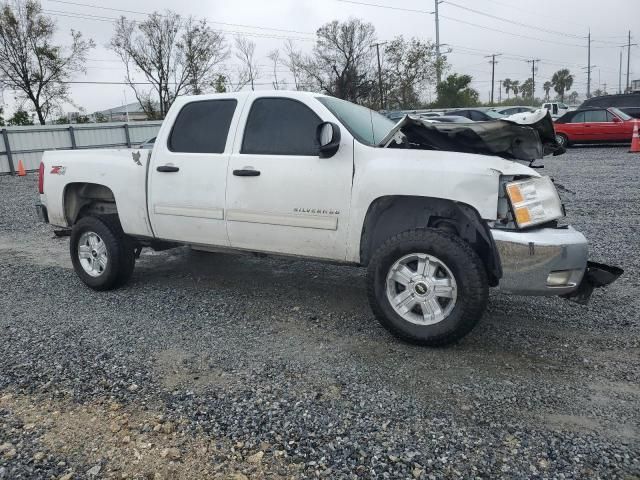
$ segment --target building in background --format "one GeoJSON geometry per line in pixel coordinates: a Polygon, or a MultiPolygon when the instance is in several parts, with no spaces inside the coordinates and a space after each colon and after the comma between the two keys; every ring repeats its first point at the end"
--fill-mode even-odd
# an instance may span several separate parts
{"type": "Polygon", "coordinates": [[[634,93],[640,93],[640,79],[636,79],[638,80],[633,80],[631,83],[631,92],[634,93]]]}
{"type": "Polygon", "coordinates": [[[139,103],[136,102],[128,104],[94,113],[92,116],[95,122],[99,116],[109,122],[141,121],[149,119],[139,103]]]}

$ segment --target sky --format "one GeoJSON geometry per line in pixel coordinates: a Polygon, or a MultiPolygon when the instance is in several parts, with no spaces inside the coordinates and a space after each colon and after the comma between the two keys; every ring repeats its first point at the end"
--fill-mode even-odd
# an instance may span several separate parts
{"type": "MultiPolygon", "coordinates": [[[[640,43],[640,0],[535,0],[445,0],[439,4],[440,22],[440,40],[453,72],[470,74],[482,101],[488,101],[491,88],[491,66],[487,55],[497,53],[495,99],[499,99],[498,80],[508,78],[522,82],[531,76],[531,64],[525,60],[537,59],[536,94],[543,97],[542,85],[558,69],[566,67],[575,75],[574,89],[584,98],[587,84],[587,33],[591,32],[592,92],[599,88],[615,94],[618,88],[620,52],[623,52],[623,89],[626,81],[627,49],[619,46],[626,44],[628,29],[632,35],[632,43],[640,43]]],[[[435,41],[434,0],[237,0],[233,1],[161,0],[41,0],[44,11],[55,19],[58,27],[56,41],[66,44],[71,29],[78,30],[97,44],[89,54],[86,73],[75,74],[75,81],[124,81],[124,69],[119,59],[107,46],[113,33],[113,20],[121,15],[142,21],[151,11],[172,10],[184,16],[205,17],[216,30],[224,32],[228,44],[232,46],[235,35],[244,35],[254,41],[261,72],[256,88],[269,89],[274,75],[267,53],[282,46],[289,37],[304,51],[310,51],[314,44],[314,33],[323,23],[355,17],[374,24],[378,41],[387,41],[399,35],[435,41]]],[[[133,92],[124,85],[73,84],[71,93],[74,103],[89,112],[112,108],[134,100],[133,92]]],[[[631,79],[640,79],[640,46],[631,47],[631,79]]],[[[15,107],[14,92],[4,91],[1,98],[9,115],[15,107]]],[[[282,65],[277,73],[280,77],[291,78],[282,65]]],[[[74,105],[67,105],[65,111],[78,111],[74,105]]],[[[230,69],[234,68],[233,55],[227,63],[230,69]]],[[[427,91],[426,100],[434,93],[427,91]]]]}

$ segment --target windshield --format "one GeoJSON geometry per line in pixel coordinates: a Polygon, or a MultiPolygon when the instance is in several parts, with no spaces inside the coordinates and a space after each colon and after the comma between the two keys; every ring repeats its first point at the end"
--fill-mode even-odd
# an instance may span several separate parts
{"type": "Polygon", "coordinates": [[[318,100],[331,111],[357,140],[362,143],[373,146],[377,145],[397,123],[372,110],[343,100],[332,97],[318,97],[318,100]]]}
{"type": "Polygon", "coordinates": [[[505,115],[491,110],[487,110],[483,112],[488,116],[495,119],[499,119],[504,117],[505,115]]]}
{"type": "Polygon", "coordinates": [[[632,119],[632,117],[617,108],[613,107],[608,109],[610,110],[610,111],[619,117],[624,121],[627,121],[632,119]]]}

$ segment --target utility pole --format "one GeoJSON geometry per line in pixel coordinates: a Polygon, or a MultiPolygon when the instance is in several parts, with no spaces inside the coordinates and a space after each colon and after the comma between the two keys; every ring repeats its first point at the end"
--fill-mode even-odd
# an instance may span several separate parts
{"type": "Polygon", "coordinates": [[[588,75],[587,84],[587,98],[591,97],[590,91],[591,85],[591,39],[590,30],[589,28],[588,39],[588,56],[587,77],[588,75]]]}
{"type": "Polygon", "coordinates": [[[626,86],[625,93],[629,92],[630,94],[630,50],[632,46],[636,45],[638,44],[631,44],[631,32],[629,29],[628,33],[627,54],[627,65],[626,86]]]}
{"type": "Polygon", "coordinates": [[[441,67],[440,63],[441,59],[440,49],[439,26],[439,5],[444,0],[434,0],[435,5],[435,9],[433,13],[435,18],[435,24],[436,46],[436,68],[437,84],[441,83],[441,67]]]}
{"type": "Polygon", "coordinates": [[[491,88],[490,98],[490,102],[492,106],[494,103],[494,99],[495,77],[495,64],[498,63],[495,59],[496,56],[500,56],[502,54],[494,54],[490,55],[486,55],[485,58],[487,58],[491,57],[491,60],[489,62],[492,66],[491,88]]]}
{"type": "Polygon", "coordinates": [[[622,91],[622,47],[620,51],[619,68],[619,77],[618,94],[624,93],[622,91]]]}
{"type": "Polygon", "coordinates": [[[380,55],[379,46],[387,43],[388,42],[376,43],[371,46],[375,46],[377,55],[378,71],[379,94],[380,96],[380,109],[383,110],[385,109],[385,105],[384,98],[382,78],[381,63],[380,55]]]}
{"type": "Polygon", "coordinates": [[[499,103],[501,103],[501,98],[502,84],[503,80],[502,79],[498,81],[499,83],[499,103]]]}
{"type": "Polygon", "coordinates": [[[531,63],[532,65],[532,100],[536,101],[535,100],[535,66],[536,62],[540,62],[540,59],[534,59],[530,60],[527,60],[527,63],[531,63]]]}

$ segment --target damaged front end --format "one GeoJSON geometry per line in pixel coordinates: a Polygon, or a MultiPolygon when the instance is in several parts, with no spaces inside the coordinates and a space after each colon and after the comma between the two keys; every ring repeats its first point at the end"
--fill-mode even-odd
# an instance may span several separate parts
{"type": "Polygon", "coordinates": [[[588,261],[584,275],[580,284],[575,290],[562,296],[562,297],[583,305],[587,305],[594,289],[606,286],[612,283],[620,277],[625,272],[621,268],[598,263],[594,262],[588,261]]]}
{"type": "MultiPolygon", "coordinates": [[[[519,180],[504,178],[500,188],[504,190],[499,194],[511,212],[497,212],[502,222],[495,222],[490,229],[501,264],[502,274],[498,287],[503,291],[524,295],[557,295],[583,304],[587,303],[594,289],[611,284],[623,273],[623,269],[588,261],[588,245],[585,236],[569,226],[559,226],[556,220],[564,215],[563,206],[552,181],[546,177],[533,177],[519,180]],[[514,187],[521,198],[515,199],[508,195],[509,186],[514,187]],[[522,219],[518,214],[519,210],[528,210],[522,219]],[[556,199],[549,203],[543,194],[556,199]],[[536,219],[542,210],[546,214],[536,219]]],[[[379,147],[446,151],[495,156],[511,160],[533,163],[547,155],[560,155],[566,150],[556,142],[554,128],[550,114],[545,109],[529,113],[519,114],[503,119],[480,122],[458,123],[439,123],[405,115],[380,143],[379,147]]]]}
{"type": "Polygon", "coordinates": [[[556,142],[553,122],[547,110],[538,110],[531,113],[519,114],[503,119],[479,122],[459,123],[438,123],[407,115],[396,124],[378,146],[390,148],[405,148],[448,151],[498,156],[508,159],[532,162],[550,154],[559,155],[565,152],[564,148],[556,142]]]}

